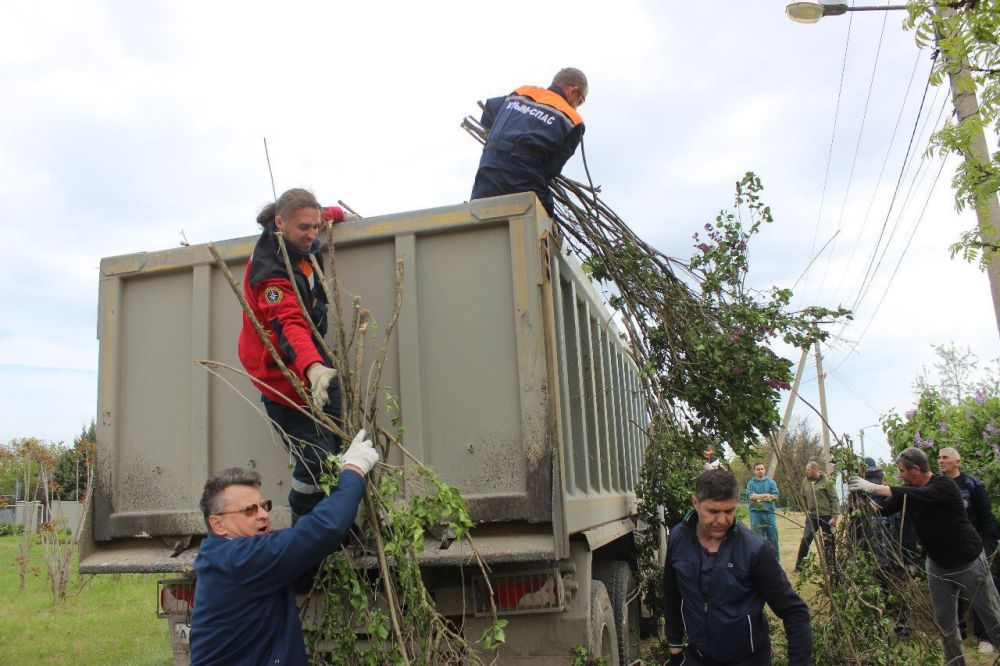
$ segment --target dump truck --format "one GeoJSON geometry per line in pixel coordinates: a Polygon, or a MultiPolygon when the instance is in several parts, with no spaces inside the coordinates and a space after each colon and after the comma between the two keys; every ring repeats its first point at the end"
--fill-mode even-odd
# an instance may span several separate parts
{"type": "MultiPolygon", "coordinates": [[[[381,384],[397,398],[405,448],[462,492],[475,525],[470,537],[487,565],[497,614],[509,621],[499,663],[570,664],[578,647],[625,664],[636,657],[640,619],[636,587],[636,486],[643,457],[648,414],[638,371],[608,308],[534,195],[525,193],[338,224],[333,229],[337,276],[346,302],[357,296],[376,322],[388,323],[395,303],[397,261],[403,263],[402,305],[390,341],[381,384]],[[525,604],[525,596],[544,590],[544,602],[525,604]]],[[[290,526],[288,455],[258,409],[259,393],[238,373],[213,374],[197,361],[207,359],[239,367],[236,343],[241,324],[241,307],[205,244],[104,258],[100,264],[97,453],[91,509],[81,540],[80,573],[162,573],[158,589],[157,612],[168,621],[176,663],[186,663],[194,562],[205,528],[198,504],[205,479],[226,467],[255,468],[263,477],[262,495],[276,500],[272,528],[290,526]]],[[[493,622],[490,598],[466,540],[431,544],[417,558],[441,614],[459,619],[466,635],[474,640],[493,622]]],[[[214,243],[239,282],[257,236],[214,243]]],[[[389,462],[411,465],[396,452],[389,462]]]]}

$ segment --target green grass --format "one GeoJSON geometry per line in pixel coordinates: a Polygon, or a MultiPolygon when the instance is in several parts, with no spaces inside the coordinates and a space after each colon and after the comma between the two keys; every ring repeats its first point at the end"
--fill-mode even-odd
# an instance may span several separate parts
{"type": "Polygon", "coordinates": [[[172,658],[167,622],[156,617],[156,575],[110,575],[74,577],[70,584],[68,600],[56,606],[52,606],[42,546],[33,546],[27,589],[23,594],[19,588],[19,567],[16,560],[20,537],[0,536],[0,662],[6,665],[31,664],[122,664],[170,665],[172,658]]]}

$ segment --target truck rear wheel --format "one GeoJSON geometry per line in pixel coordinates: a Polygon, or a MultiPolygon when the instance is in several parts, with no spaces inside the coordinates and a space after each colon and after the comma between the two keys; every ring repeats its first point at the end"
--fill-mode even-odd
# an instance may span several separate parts
{"type": "Polygon", "coordinates": [[[590,629],[590,651],[593,656],[607,658],[610,665],[620,664],[618,641],[616,636],[614,612],[605,586],[601,581],[593,580],[591,586],[590,629]]]}
{"type": "Polygon", "coordinates": [[[621,662],[612,662],[625,666],[638,657],[639,643],[640,604],[634,575],[628,563],[618,560],[598,562],[594,563],[593,578],[603,583],[608,594],[613,611],[616,641],[621,662]]]}

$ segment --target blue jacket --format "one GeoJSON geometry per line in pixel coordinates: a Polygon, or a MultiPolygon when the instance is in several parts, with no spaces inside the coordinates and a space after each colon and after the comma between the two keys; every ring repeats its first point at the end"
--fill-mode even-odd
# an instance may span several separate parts
{"type": "Polygon", "coordinates": [[[260,536],[227,539],[211,534],[203,541],[194,563],[196,586],[190,636],[191,666],[214,664],[307,664],[307,658],[292,585],[296,579],[339,548],[355,516],[365,483],[361,475],[348,471],[342,473],[337,487],[292,528],[260,536]]]}
{"type": "Polygon", "coordinates": [[[736,664],[758,662],[762,652],[770,654],[768,623],[762,608],[766,602],[783,621],[786,633],[790,666],[809,664],[811,659],[811,630],[807,605],[793,590],[778,562],[771,544],[739,523],[735,523],[715,555],[708,555],[697,538],[697,513],[693,512],[670,532],[667,562],[664,571],[665,616],[668,643],[672,646],[683,645],[686,633],[689,652],[694,659],[736,664]]]}
{"type": "MultiPolygon", "coordinates": [[[[778,488],[775,481],[771,478],[765,476],[763,480],[759,480],[754,477],[749,480],[746,486],[746,490],[747,500],[753,494],[769,494],[775,496],[779,495],[778,488]]],[[[775,512],[775,502],[768,502],[759,501],[750,503],[750,511],[775,512]]]]}
{"type": "Polygon", "coordinates": [[[504,97],[491,98],[486,103],[481,122],[488,131],[487,140],[482,154],[471,197],[475,199],[529,191],[535,192],[551,216],[554,199],[548,187],[549,181],[558,176],[581,141],[585,128],[581,117],[566,99],[563,90],[554,84],[547,89],[533,86],[524,86],[504,97]]]}

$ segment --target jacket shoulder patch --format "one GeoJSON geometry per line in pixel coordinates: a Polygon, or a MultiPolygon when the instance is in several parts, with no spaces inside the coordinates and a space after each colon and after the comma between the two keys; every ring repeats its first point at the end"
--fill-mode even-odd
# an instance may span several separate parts
{"type": "Polygon", "coordinates": [[[282,290],[274,286],[270,286],[265,289],[264,296],[265,301],[269,303],[277,303],[283,300],[283,294],[282,290]]]}

